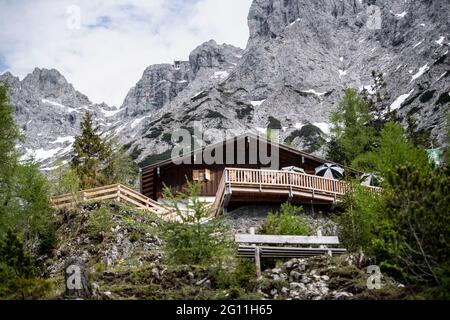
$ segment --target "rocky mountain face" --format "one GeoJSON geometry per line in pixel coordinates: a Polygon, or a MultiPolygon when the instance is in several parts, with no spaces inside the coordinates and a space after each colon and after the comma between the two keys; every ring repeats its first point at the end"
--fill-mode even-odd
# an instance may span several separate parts
{"type": "MultiPolygon", "coordinates": [[[[311,152],[319,152],[329,132],[329,117],[347,87],[373,92],[372,70],[382,73],[386,83],[390,109],[395,111],[404,126],[409,115],[416,119],[419,130],[429,130],[439,143],[444,143],[445,125],[445,111],[449,109],[450,101],[449,18],[450,2],[440,0],[419,1],[407,0],[322,0],[318,1],[298,0],[254,0],[248,16],[250,35],[246,50],[226,45],[219,45],[213,41],[202,44],[191,53],[189,60],[148,67],[135,87],[131,89],[119,111],[104,105],[94,105],[84,96],[76,91],[54,70],[36,70],[21,81],[8,73],[0,79],[9,78],[12,90],[12,102],[17,108],[17,118],[29,139],[24,147],[44,153],[66,145],[50,144],[56,140],[62,141],[77,132],[77,122],[85,109],[93,110],[106,130],[114,130],[136,160],[144,164],[166,157],[172,146],[171,133],[178,128],[192,129],[195,121],[201,121],[204,129],[232,129],[238,132],[253,130],[263,131],[268,127],[282,129],[282,139],[311,152]]],[[[44,160],[49,164],[62,154],[57,152],[44,160]]],[[[213,143],[218,136],[210,135],[206,140],[213,143]]]]}
{"type": "Polygon", "coordinates": [[[10,73],[6,73],[0,76],[0,81],[9,84],[10,102],[16,109],[16,119],[26,138],[25,144],[18,146],[18,150],[23,153],[22,159],[32,158],[43,163],[42,170],[50,170],[55,161],[59,159],[64,161],[68,158],[75,135],[79,133],[79,123],[86,111],[92,112],[100,128],[107,130],[110,126],[110,120],[117,110],[104,104],[94,104],[84,95],[74,89],[58,71],[53,69],[49,70],[36,68],[33,72],[29,74],[21,81],[10,73]]]}

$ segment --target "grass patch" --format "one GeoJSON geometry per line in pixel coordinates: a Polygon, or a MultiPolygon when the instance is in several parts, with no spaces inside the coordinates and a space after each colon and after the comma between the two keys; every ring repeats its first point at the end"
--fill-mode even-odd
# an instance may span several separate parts
{"type": "Polygon", "coordinates": [[[270,129],[276,129],[281,130],[282,128],[281,121],[271,116],[269,116],[268,120],[268,124],[267,128],[270,129]]]}
{"type": "Polygon", "coordinates": [[[300,138],[306,147],[305,151],[310,153],[319,150],[327,141],[322,137],[323,133],[320,129],[312,124],[308,124],[304,126],[299,130],[295,130],[285,139],[285,143],[290,146],[296,138],[300,138]]]}

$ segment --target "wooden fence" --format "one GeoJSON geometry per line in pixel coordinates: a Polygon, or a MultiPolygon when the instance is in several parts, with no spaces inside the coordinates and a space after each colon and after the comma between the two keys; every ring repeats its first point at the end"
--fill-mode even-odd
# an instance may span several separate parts
{"type": "Polygon", "coordinates": [[[116,201],[129,204],[139,209],[148,211],[158,215],[167,220],[176,220],[176,214],[173,209],[163,205],[143,195],[132,189],[120,184],[116,184],[90,189],[68,194],[53,196],[51,198],[51,208],[58,209],[75,205],[82,202],[93,201],[116,200],[116,201]]]}

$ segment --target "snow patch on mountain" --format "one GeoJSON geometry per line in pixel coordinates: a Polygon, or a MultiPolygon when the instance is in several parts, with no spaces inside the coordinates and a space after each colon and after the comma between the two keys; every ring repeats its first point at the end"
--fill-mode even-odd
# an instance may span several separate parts
{"type": "Polygon", "coordinates": [[[392,111],[399,109],[403,103],[407,100],[414,91],[414,89],[412,89],[408,94],[404,94],[400,96],[391,104],[390,109],[392,111]]]}

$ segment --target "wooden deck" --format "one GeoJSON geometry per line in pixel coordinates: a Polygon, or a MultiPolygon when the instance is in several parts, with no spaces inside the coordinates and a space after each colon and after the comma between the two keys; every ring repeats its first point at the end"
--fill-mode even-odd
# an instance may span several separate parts
{"type": "MultiPolygon", "coordinates": [[[[216,200],[213,205],[213,208],[218,211],[227,207],[231,201],[240,203],[251,202],[255,203],[262,202],[284,202],[289,201],[293,203],[324,204],[334,204],[342,200],[343,197],[350,189],[348,182],[306,174],[287,171],[252,169],[226,168],[223,175],[222,180],[216,195],[216,200]]],[[[373,187],[367,187],[369,192],[379,193],[382,189],[373,187]]]]}
{"type": "MultiPolygon", "coordinates": [[[[231,203],[282,203],[287,201],[300,204],[320,204],[331,205],[341,201],[344,195],[351,189],[347,182],[307,174],[275,170],[229,168],[225,168],[217,190],[214,202],[206,205],[211,208],[211,216],[219,214],[231,203]]],[[[134,190],[120,184],[116,184],[68,194],[51,196],[51,207],[55,209],[72,206],[81,202],[92,201],[113,200],[126,203],[134,206],[138,209],[154,213],[167,220],[179,220],[179,212],[174,208],[162,204],[134,190]]],[[[368,192],[380,193],[382,188],[367,187],[368,192]]],[[[191,214],[190,210],[180,210],[185,214],[191,214]]]]}

